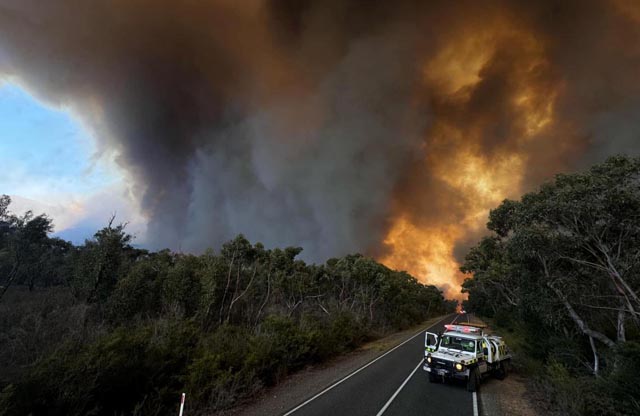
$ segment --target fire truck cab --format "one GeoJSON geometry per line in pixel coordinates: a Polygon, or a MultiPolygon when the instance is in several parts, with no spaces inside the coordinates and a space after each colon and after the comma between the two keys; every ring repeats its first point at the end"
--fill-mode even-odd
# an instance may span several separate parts
{"type": "Polygon", "coordinates": [[[428,331],[425,335],[425,353],[423,369],[428,373],[430,382],[444,381],[448,379],[461,379],[466,381],[468,391],[473,392],[477,390],[483,377],[492,374],[500,380],[506,377],[510,366],[511,354],[501,337],[485,334],[483,330],[485,326],[473,324],[457,324],[453,325],[445,325],[446,331],[440,335],[428,331]]]}

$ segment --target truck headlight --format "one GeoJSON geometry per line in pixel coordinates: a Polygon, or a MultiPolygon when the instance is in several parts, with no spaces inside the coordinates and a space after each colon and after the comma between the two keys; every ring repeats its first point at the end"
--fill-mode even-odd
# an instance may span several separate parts
{"type": "Polygon", "coordinates": [[[431,360],[431,356],[428,356],[427,358],[427,362],[430,363],[431,363],[432,359],[431,360]]]}
{"type": "Polygon", "coordinates": [[[456,370],[461,371],[462,371],[463,367],[464,366],[460,363],[456,363],[455,366],[456,370]]]}

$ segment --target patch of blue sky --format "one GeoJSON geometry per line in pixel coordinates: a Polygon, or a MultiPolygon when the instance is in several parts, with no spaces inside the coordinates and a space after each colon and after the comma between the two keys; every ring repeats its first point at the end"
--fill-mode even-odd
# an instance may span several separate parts
{"type": "Polygon", "coordinates": [[[86,196],[122,180],[121,176],[113,169],[96,157],[96,144],[87,130],[64,109],[53,108],[40,103],[18,86],[9,83],[0,85],[0,193],[19,195],[45,202],[53,202],[61,198],[86,196]]]}

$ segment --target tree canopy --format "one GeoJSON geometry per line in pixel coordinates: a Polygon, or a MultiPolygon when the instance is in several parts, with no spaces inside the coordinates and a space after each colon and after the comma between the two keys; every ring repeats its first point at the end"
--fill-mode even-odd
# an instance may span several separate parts
{"type": "Polygon", "coordinates": [[[182,390],[189,393],[190,414],[205,414],[227,407],[284,377],[288,373],[355,347],[370,338],[419,323],[430,317],[454,311],[455,303],[445,300],[439,288],[422,284],[406,273],[392,270],[370,258],[357,254],[328,260],[324,265],[308,264],[296,258],[303,249],[296,247],[266,249],[261,243],[252,244],[242,235],[224,244],[219,251],[209,250],[199,256],[162,250],[154,253],[134,247],[124,224],[116,224],[114,219],[79,247],[49,236],[53,222],[45,215],[15,216],[9,212],[10,198],[0,197],[0,283],[3,287],[0,302],[0,376],[0,415],[171,414],[182,390]]]}
{"type": "Polygon", "coordinates": [[[553,345],[537,341],[538,349],[535,353],[548,359],[565,354],[571,354],[594,374],[615,377],[622,365],[621,350],[629,350],[630,335],[637,342],[640,315],[640,183],[640,158],[617,156],[584,172],[560,175],[536,191],[524,195],[520,201],[506,200],[490,213],[488,228],[492,233],[470,250],[461,271],[473,275],[463,283],[463,291],[469,293],[468,307],[486,315],[500,318],[514,316],[531,323],[529,336],[569,340],[576,337],[585,341],[576,347],[558,351],[558,341],[553,345]],[[587,362],[586,349],[592,357],[587,362]]]}

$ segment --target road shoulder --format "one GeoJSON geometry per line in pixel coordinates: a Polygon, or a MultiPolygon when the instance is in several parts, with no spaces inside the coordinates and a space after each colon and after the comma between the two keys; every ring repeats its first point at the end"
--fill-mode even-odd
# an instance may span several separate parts
{"type": "Polygon", "coordinates": [[[269,414],[275,415],[282,414],[311,396],[343,378],[364,365],[405,341],[418,332],[442,320],[446,315],[428,320],[421,324],[406,330],[398,332],[366,344],[352,352],[342,355],[322,364],[308,367],[292,375],[277,385],[265,391],[253,401],[237,407],[217,414],[227,416],[255,416],[269,414]]]}
{"type": "Polygon", "coordinates": [[[481,414],[483,416],[534,416],[538,414],[529,400],[527,388],[526,384],[526,380],[517,374],[511,374],[502,381],[492,378],[490,378],[484,381],[479,393],[481,414]]]}
{"type": "MultiPolygon", "coordinates": [[[[535,416],[539,414],[531,400],[526,379],[513,369],[504,380],[498,380],[491,376],[484,380],[478,393],[480,416],[535,416]]],[[[501,336],[500,332],[492,331],[491,327],[487,327],[488,332],[501,336]]],[[[476,322],[481,323],[486,323],[476,317],[476,322]]],[[[514,355],[512,361],[519,359],[514,355]]]]}

